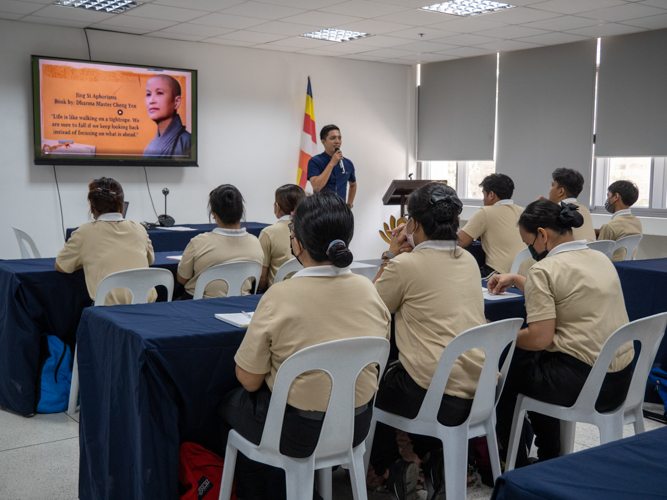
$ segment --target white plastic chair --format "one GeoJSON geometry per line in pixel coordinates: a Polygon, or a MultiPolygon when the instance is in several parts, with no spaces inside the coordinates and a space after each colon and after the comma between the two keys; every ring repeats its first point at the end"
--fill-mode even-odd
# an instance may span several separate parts
{"type": "Polygon", "coordinates": [[[524,319],[513,318],[484,325],[467,330],[453,339],[444,350],[417,417],[410,419],[375,408],[370,431],[367,440],[367,449],[365,463],[367,469],[377,421],[406,432],[439,438],[443,443],[446,495],[448,500],[465,500],[468,447],[468,440],[473,437],[486,436],[494,481],[501,473],[501,469],[496,434],[496,416],[495,407],[501,393],[514,350],[517,335],[524,319]],[[473,348],[479,348],[485,350],[485,360],[478,383],[470,414],[465,422],[458,426],[450,427],[440,424],[437,417],[446,385],[454,362],[463,354],[473,348]],[[499,358],[509,343],[511,346],[501,368],[501,379],[497,380],[499,358]]]}
{"type": "Polygon", "coordinates": [[[32,238],[26,233],[16,228],[12,227],[16,237],[19,246],[21,257],[22,259],[41,258],[41,256],[32,238]]]}
{"type": "Polygon", "coordinates": [[[648,375],[667,326],[667,313],[662,313],[634,321],[621,327],[607,339],[574,405],[567,407],[541,402],[519,393],[514,412],[505,472],[514,469],[525,412],[532,411],[560,419],[562,432],[561,439],[562,447],[561,454],[568,454],[573,451],[574,437],[576,422],[584,422],[598,426],[601,445],[623,438],[623,425],[633,423],[636,434],[645,432],[642,407],[648,375]],[[634,341],[641,341],[641,350],[633,374],[625,401],[614,411],[607,413],[599,413],[595,407],[608,367],[617,350],[625,344],[634,341]]]}
{"type": "Polygon", "coordinates": [[[520,266],[524,260],[531,258],[530,252],[528,248],[525,248],[516,255],[514,259],[509,274],[517,274],[519,270],[520,266]]]}
{"type": "Polygon", "coordinates": [[[212,282],[217,280],[221,280],[227,283],[228,287],[227,297],[240,296],[242,292],[242,284],[249,278],[255,278],[255,284],[253,288],[253,294],[255,292],[261,276],[262,264],[254,261],[235,261],[213,266],[203,272],[198,278],[193,295],[193,299],[197,300],[203,298],[204,292],[207,285],[212,282]]]}
{"type": "MultiPolygon", "coordinates": [[[[156,286],[165,286],[167,290],[167,302],[172,300],[174,284],[173,275],[169,270],[158,268],[139,268],[113,273],[105,277],[98,285],[95,296],[94,306],[103,306],[108,293],[119,288],[128,288],[132,295],[132,304],[142,304],[148,302],[148,294],[156,286]]],[[[78,364],[77,360],[78,346],[75,346],[74,358],[69,401],[67,413],[71,415],[76,413],[77,402],[79,393],[79,387],[78,364]]]]}
{"type": "Polygon", "coordinates": [[[292,258],[283,264],[277,271],[274,280],[274,284],[281,282],[285,279],[285,277],[291,273],[297,272],[303,268],[303,267],[296,258],[292,258]]]}
{"type": "Polygon", "coordinates": [[[587,248],[602,252],[604,254],[611,260],[616,242],[612,240],[599,240],[587,243],[587,248]]]}
{"type": "Polygon", "coordinates": [[[309,347],[290,356],[278,369],[260,445],[255,445],[232,429],[228,436],[219,500],[230,500],[237,452],[241,451],[248,459],[284,469],[286,476],[287,498],[291,500],[312,500],[315,470],[319,470],[318,475],[321,493],[327,498],[331,496],[331,466],[347,464],[351,475],[353,493],[355,500],[366,500],[366,474],[363,468],[364,442],[353,448],[355,405],[355,387],[358,375],[369,364],[379,364],[379,374],[383,373],[390,347],[389,340],[376,337],[362,337],[332,341],[309,347]],[[318,370],[327,373],[331,379],[332,388],[328,406],[317,445],[312,455],[306,458],[293,458],[281,454],[279,450],[285,409],[290,386],[296,377],[309,370],[318,370]]]}
{"type": "Polygon", "coordinates": [[[643,237],[640,233],[635,235],[632,235],[621,238],[615,242],[615,245],[612,254],[617,250],[622,248],[626,248],[626,255],[624,260],[634,260],[633,255],[635,250],[638,246],[643,237]]]}

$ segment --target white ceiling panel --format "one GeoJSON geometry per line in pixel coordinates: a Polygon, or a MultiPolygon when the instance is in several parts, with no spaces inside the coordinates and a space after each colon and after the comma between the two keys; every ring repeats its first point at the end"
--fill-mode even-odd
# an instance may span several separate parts
{"type": "Polygon", "coordinates": [[[300,9],[278,5],[269,4],[253,1],[249,1],[237,5],[224,10],[222,13],[270,20],[275,20],[307,12],[303,9],[300,9]]]}
{"type": "Polygon", "coordinates": [[[624,34],[641,31],[645,31],[643,28],[620,24],[612,23],[607,24],[567,31],[570,33],[590,37],[599,37],[612,36],[624,34]]]}
{"type": "Polygon", "coordinates": [[[84,28],[90,25],[90,22],[81,21],[77,21],[64,19],[60,19],[49,17],[42,17],[29,15],[20,19],[22,21],[40,24],[44,24],[62,26],[76,28],[84,28]]]}
{"type": "Polygon", "coordinates": [[[544,34],[548,33],[548,31],[520,26],[505,26],[507,27],[495,28],[490,30],[486,30],[483,32],[485,36],[503,39],[513,39],[544,34]]]}
{"type": "Polygon", "coordinates": [[[418,54],[413,51],[402,50],[390,48],[386,49],[381,49],[369,51],[364,53],[370,56],[375,56],[383,58],[393,58],[408,57],[413,56],[418,54]]]}
{"type": "Polygon", "coordinates": [[[443,54],[446,54],[459,57],[473,57],[481,55],[484,55],[496,52],[496,50],[492,49],[487,49],[479,47],[460,47],[462,48],[453,49],[443,52],[443,54]]]}
{"type": "Polygon", "coordinates": [[[44,7],[43,4],[29,2],[25,1],[9,0],[0,0],[0,12],[10,13],[17,14],[24,14],[22,15],[30,14],[44,7]]]}
{"type": "Polygon", "coordinates": [[[95,24],[93,27],[98,27],[103,28],[108,26],[112,26],[137,29],[144,29],[148,31],[154,31],[163,29],[175,25],[176,23],[172,21],[168,21],[153,19],[141,18],[117,15],[100,23],[95,24]]]}
{"type": "Polygon", "coordinates": [[[202,11],[152,4],[145,4],[122,13],[122,15],[141,17],[172,21],[179,21],[183,22],[188,21],[206,14],[206,12],[202,11]]]}
{"type": "Polygon", "coordinates": [[[0,19],[11,20],[20,20],[18,19],[26,20],[21,18],[25,17],[24,16],[24,14],[17,14],[5,12],[0,11],[0,19]]]}
{"type": "MultiPolygon", "coordinates": [[[[61,6],[49,5],[38,11],[36,15],[43,18],[50,18],[55,20],[72,21],[78,23],[91,23],[100,22],[115,16],[117,14],[111,14],[75,8],[61,6]]],[[[57,22],[51,24],[58,24],[57,22]]]]}
{"type": "Polygon", "coordinates": [[[282,35],[252,32],[240,30],[216,37],[227,40],[234,40],[246,42],[251,42],[258,44],[268,43],[284,39],[286,37],[282,35]]]}
{"type": "Polygon", "coordinates": [[[389,36],[378,35],[374,36],[355,40],[352,42],[356,45],[369,47],[368,51],[373,49],[370,47],[385,48],[393,47],[410,43],[410,41],[403,38],[398,38],[389,36]]]}
{"type": "Polygon", "coordinates": [[[342,3],[346,0],[256,0],[264,3],[280,5],[308,10],[314,10],[326,7],[338,3],[342,3]]]}
{"type": "Polygon", "coordinates": [[[660,8],[667,9],[667,6],[665,0],[641,0],[641,4],[660,8]]]}
{"type": "MultiPolygon", "coordinates": [[[[509,9],[494,13],[486,14],[485,17],[493,17],[493,21],[496,22],[511,24],[517,24],[537,21],[557,17],[558,14],[528,7],[516,7],[518,8],[509,9]]],[[[533,6],[539,8],[539,4],[533,6]]],[[[511,0],[507,1],[511,4],[511,0]]]]}
{"type": "Polygon", "coordinates": [[[458,34],[454,32],[435,29],[427,27],[415,27],[409,29],[388,33],[390,36],[408,39],[416,41],[430,41],[434,39],[442,38],[451,35],[458,34]]]}
{"type": "Polygon", "coordinates": [[[413,56],[399,59],[409,60],[416,64],[419,63],[424,63],[442,61],[458,58],[454,55],[450,55],[431,53],[422,53],[417,56],[413,56]]]}
{"type": "Polygon", "coordinates": [[[494,43],[481,45],[479,46],[482,48],[492,49],[496,51],[509,51],[520,50],[538,47],[540,45],[520,41],[512,40],[502,40],[494,43]]]}
{"type": "Polygon", "coordinates": [[[334,54],[338,55],[347,54],[352,54],[368,52],[369,50],[373,50],[373,48],[365,46],[359,46],[354,44],[354,42],[346,42],[342,43],[338,43],[330,44],[323,46],[319,49],[328,54],[334,54]]]}
{"type": "Polygon", "coordinates": [[[409,60],[403,59],[384,59],[379,61],[377,61],[383,63],[394,64],[411,66],[418,63],[415,63],[409,60]]]}
{"type": "Polygon", "coordinates": [[[373,19],[367,19],[348,24],[345,24],[345,29],[375,34],[383,34],[412,28],[413,27],[405,24],[390,23],[373,19]]]}
{"type": "Polygon", "coordinates": [[[166,33],[159,31],[151,33],[144,36],[146,36],[169,39],[173,40],[190,41],[195,42],[203,40],[206,37],[200,36],[188,35],[180,34],[166,33]]]}
{"type": "Polygon", "coordinates": [[[406,7],[391,5],[372,1],[358,0],[341,3],[318,9],[324,12],[352,16],[356,17],[373,18],[407,11],[406,7]]]}
{"type": "Polygon", "coordinates": [[[623,24],[654,30],[655,29],[667,28],[667,14],[662,14],[662,15],[645,18],[637,19],[629,21],[625,21],[623,24]]]}
{"type": "Polygon", "coordinates": [[[275,45],[280,45],[294,47],[298,49],[303,50],[311,48],[321,48],[328,44],[332,44],[337,43],[322,40],[318,40],[310,38],[298,37],[291,37],[282,40],[276,41],[271,43],[275,45]]]}
{"type": "Polygon", "coordinates": [[[467,33],[480,32],[508,25],[503,23],[488,21],[488,19],[493,18],[489,15],[476,17],[484,17],[484,19],[474,17],[461,19],[456,16],[447,16],[450,18],[456,18],[445,22],[429,26],[433,28],[460,33],[467,33]]]}
{"type": "Polygon", "coordinates": [[[241,47],[245,47],[256,46],[256,44],[252,42],[247,42],[235,40],[221,39],[222,38],[213,37],[211,38],[207,38],[201,41],[204,43],[210,43],[220,45],[236,46],[241,47]]]}
{"type": "Polygon", "coordinates": [[[545,45],[554,45],[568,43],[583,40],[589,38],[584,36],[571,34],[571,33],[552,32],[550,33],[517,39],[520,41],[545,45]]]}
{"type": "Polygon", "coordinates": [[[524,23],[523,26],[552,31],[560,31],[581,28],[600,24],[599,21],[587,18],[567,15],[540,21],[528,23],[524,23]]]}
{"type": "Polygon", "coordinates": [[[297,53],[302,54],[329,57],[334,57],[337,53],[324,51],[320,49],[305,49],[307,50],[302,50],[297,53]]]}
{"type": "Polygon", "coordinates": [[[264,23],[247,28],[248,31],[266,33],[279,35],[292,36],[301,35],[313,30],[311,26],[291,23],[287,23],[282,21],[274,21],[272,22],[264,23]]]}
{"type": "Polygon", "coordinates": [[[192,21],[194,24],[198,24],[236,29],[243,29],[262,24],[266,22],[266,20],[226,14],[212,13],[196,19],[192,21]]]}
{"type": "Polygon", "coordinates": [[[284,18],[283,21],[288,22],[311,25],[314,27],[334,27],[351,23],[363,19],[359,17],[346,16],[316,11],[311,11],[304,13],[284,18]]]}
{"type": "Polygon", "coordinates": [[[428,42],[423,41],[421,42],[410,43],[399,47],[403,50],[408,50],[417,52],[421,53],[443,51],[449,49],[457,48],[457,45],[428,42]]]}
{"type": "MultiPolygon", "coordinates": [[[[302,49],[297,47],[285,46],[275,45],[274,43],[262,44],[254,47],[269,50],[284,52],[297,52],[302,49]]],[[[207,39],[210,40],[215,40],[213,39],[207,39]]]]}
{"type": "Polygon", "coordinates": [[[486,36],[482,36],[477,34],[460,34],[458,35],[450,36],[434,40],[432,41],[439,43],[443,43],[455,45],[460,46],[468,46],[479,45],[485,43],[491,43],[497,40],[495,38],[486,36]]]}
{"type": "Polygon", "coordinates": [[[374,62],[379,60],[379,58],[371,56],[367,56],[366,54],[352,54],[350,55],[345,57],[345,59],[352,59],[364,61],[374,62]]]}
{"type": "Polygon", "coordinates": [[[204,37],[214,37],[226,34],[234,31],[233,29],[220,27],[186,23],[182,23],[162,30],[163,33],[171,33],[204,37]]]}
{"type": "Polygon", "coordinates": [[[412,10],[403,11],[398,13],[377,17],[378,20],[404,24],[408,24],[414,26],[426,26],[443,22],[442,18],[445,14],[434,12],[418,10],[419,9],[410,9],[412,10]]]}
{"type": "MultiPolygon", "coordinates": [[[[620,22],[635,19],[658,15],[665,14],[665,10],[638,4],[628,4],[579,14],[581,17],[585,17],[607,22],[620,22]]],[[[667,7],[667,0],[664,3],[667,7]]]]}
{"type": "Polygon", "coordinates": [[[196,10],[211,12],[215,12],[244,2],[246,0],[166,0],[154,0],[153,5],[163,5],[173,7],[185,8],[185,7],[196,10]]]}
{"type": "Polygon", "coordinates": [[[542,3],[532,6],[537,9],[566,14],[575,14],[624,4],[623,0],[549,0],[542,3]]]}

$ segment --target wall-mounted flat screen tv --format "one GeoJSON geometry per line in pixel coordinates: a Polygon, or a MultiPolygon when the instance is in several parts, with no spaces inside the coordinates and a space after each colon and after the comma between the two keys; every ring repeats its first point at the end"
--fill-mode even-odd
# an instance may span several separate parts
{"type": "Polygon", "coordinates": [[[34,156],[36,164],[156,166],[197,166],[197,70],[189,70],[32,56],[34,121],[34,156]]]}

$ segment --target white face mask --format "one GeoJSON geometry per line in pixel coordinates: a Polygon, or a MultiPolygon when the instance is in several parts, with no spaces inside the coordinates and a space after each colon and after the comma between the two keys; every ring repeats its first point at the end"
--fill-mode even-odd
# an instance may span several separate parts
{"type": "Polygon", "coordinates": [[[416,230],[416,225],[415,223],[415,228],[411,234],[408,234],[406,230],[406,238],[409,244],[412,248],[415,248],[414,237],[414,233],[416,230]]]}

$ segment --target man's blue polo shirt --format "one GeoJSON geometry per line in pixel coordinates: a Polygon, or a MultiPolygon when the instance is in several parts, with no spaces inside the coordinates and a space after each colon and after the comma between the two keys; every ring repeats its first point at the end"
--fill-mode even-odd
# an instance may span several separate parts
{"type": "MultiPolygon", "coordinates": [[[[355,168],[351,160],[344,158],[343,161],[346,173],[343,173],[340,166],[336,165],[333,169],[327,183],[323,189],[328,189],[335,193],[344,200],[346,200],[346,195],[348,182],[356,182],[355,168]]],[[[318,176],[324,171],[331,160],[332,156],[324,152],[309,159],[307,176],[309,180],[312,176],[318,176]]]]}

